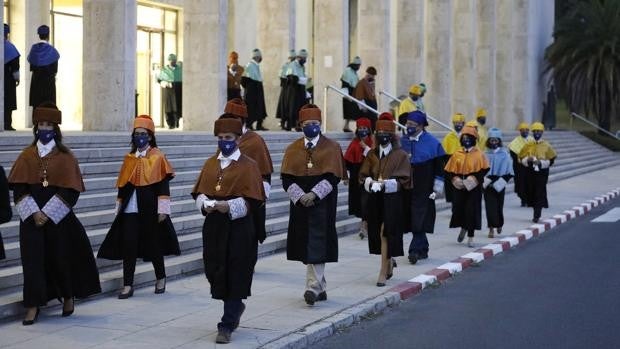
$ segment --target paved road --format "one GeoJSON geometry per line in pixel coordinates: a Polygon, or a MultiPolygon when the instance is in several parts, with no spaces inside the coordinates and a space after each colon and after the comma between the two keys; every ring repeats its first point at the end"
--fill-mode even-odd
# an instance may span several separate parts
{"type": "Polygon", "coordinates": [[[593,209],[590,214],[565,223],[520,247],[499,255],[477,267],[470,268],[438,288],[426,291],[374,320],[364,322],[329,338],[312,348],[564,348],[620,348],[620,321],[618,317],[620,310],[620,222],[590,222],[614,208],[606,217],[617,216],[619,199],[593,209]]]}

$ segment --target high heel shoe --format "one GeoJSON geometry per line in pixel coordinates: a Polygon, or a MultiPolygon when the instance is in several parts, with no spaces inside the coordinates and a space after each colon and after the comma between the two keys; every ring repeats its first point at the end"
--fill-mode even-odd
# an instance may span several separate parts
{"type": "Polygon", "coordinates": [[[72,302],[72,308],[69,310],[65,310],[64,307],[64,301],[63,304],[63,308],[61,316],[63,317],[67,317],[72,315],[74,313],[75,307],[75,299],[73,298],[71,298],[72,302]]]}
{"type": "Polygon", "coordinates": [[[40,312],[40,308],[37,307],[37,310],[35,315],[33,319],[29,320],[25,320],[25,319],[22,321],[22,325],[25,326],[33,325],[37,320],[40,312]]]}
{"type": "Polygon", "coordinates": [[[158,288],[157,286],[157,282],[160,280],[157,280],[155,285],[155,289],[154,293],[157,294],[161,294],[165,293],[166,285],[166,280],[167,279],[163,278],[163,282],[164,284],[162,288],[158,288]]]}
{"type": "Polygon", "coordinates": [[[125,293],[121,293],[118,295],[118,299],[127,299],[133,296],[134,290],[132,286],[130,290],[130,291],[125,293]]]}
{"type": "Polygon", "coordinates": [[[388,280],[392,278],[393,274],[393,269],[397,267],[397,264],[395,259],[393,258],[391,258],[391,272],[387,274],[386,275],[386,280],[388,280]]]}

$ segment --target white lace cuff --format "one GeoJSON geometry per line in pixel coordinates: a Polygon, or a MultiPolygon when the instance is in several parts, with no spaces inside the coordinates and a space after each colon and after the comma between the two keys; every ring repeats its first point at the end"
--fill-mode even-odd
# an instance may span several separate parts
{"type": "Polygon", "coordinates": [[[367,176],[364,182],[364,188],[367,192],[371,192],[371,189],[370,189],[373,182],[372,178],[367,176]]]}
{"type": "Polygon", "coordinates": [[[441,179],[435,178],[434,182],[433,191],[438,194],[442,194],[444,191],[444,181],[441,179]]]}
{"type": "Polygon", "coordinates": [[[371,150],[371,148],[367,146],[366,146],[363,151],[363,156],[366,157],[367,155],[371,150]]]}
{"type": "Polygon", "coordinates": [[[48,217],[56,224],[57,224],[69,213],[71,209],[57,196],[53,196],[46,204],[41,210],[48,217]]]}
{"type": "Polygon", "coordinates": [[[333,190],[332,186],[326,179],[322,180],[314,186],[311,190],[313,192],[318,196],[318,198],[322,200],[325,197],[333,190]]]}
{"type": "Polygon", "coordinates": [[[265,193],[265,199],[268,199],[270,195],[270,192],[271,186],[268,182],[264,181],[263,180],[263,185],[265,193]]]}
{"type": "Polygon", "coordinates": [[[16,206],[19,215],[22,221],[24,221],[33,214],[41,210],[40,209],[32,197],[28,195],[18,202],[16,206]]]}
{"type": "Polygon", "coordinates": [[[540,160],[540,168],[545,169],[550,167],[550,160],[540,160]]]}
{"type": "Polygon", "coordinates": [[[202,209],[204,204],[204,202],[208,200],[207,196],[203,194],[199,194],[196,198],[195,203],[196,204],[196,208],[202,213],[202,209]]]}
{"type": "Polygon", "coordinates": [[[297,184],[293,183],[289,187],[287,191],[288,194],[290,199],[295,205],[297,202],[305,193],[297,184]]]}
{"type": "Polygon", "coordinates": [[[523,159],[521,159],[522,166],[523,164],[524,166],[529,167],[528,157],[524,157],[523,159]]]}
{"type": "Polygon", "coordinates": [[[229,206],[229,216],[231,220],[235,220],[246,216],[248,212],[247,206],[245,200],[245,199],[240,197],[235,199],[227,200],[227,202],[229,206]]]}
{"type": "Polygon", "coordinates": [[[388,179],[383,181],[385,194],[386,193],[394,193],[398,191],[398,183],[396,179],[388,179]]]}
{"type": "Polygon", "coordinates": [[[158,204],[157,213],[160,214],[165,214],[170,215],[171,213],[171,203],[170,198],[166,196],[161,196],[163,197],[158,197],[158,204]]]}

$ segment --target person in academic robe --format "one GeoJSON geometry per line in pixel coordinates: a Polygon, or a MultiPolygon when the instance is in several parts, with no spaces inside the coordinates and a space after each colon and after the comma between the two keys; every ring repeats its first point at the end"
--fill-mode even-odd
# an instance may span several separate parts
{"type": "Polygon", "coordinates": [[[528,143],[533,142],[533,138],[529,134],[529,125],[522,121],[518,126],[518,130],[519,134],[512,140],[508,146],[513,163],[514,179],[514,189],[521,202],[521,207],[527,207],[527,202],[525,180],[526,167],[519,160],[519,155],[523,147],[528,143]]]}
{"type": "Polygon", "coordinates": [[[119,300],[132,297],[134,292],[134,276],[137,257],[152,263],[156,277],[155,294],[165,293],[166,279],[164,256],[173,255],[181,255],[175,229],[170,218],[171,207],[169,182],[174,178],[173,168],[157,145],[153,120],[147,115],[141,115],[134,119],[130,152],[125,155],[116,183],[118,190],[115,212],[115,218],[98,252],[98,258],[123,261],[123,281],[124,287],[118,296],[119,300]]]}
{"type": "Polygon", "coordinates": [[[288,146],[284,154],[281,169],[282,184],[290,199],[290,212],[287,237],[287,259],[304,263],[306,267],[306,288],[303,298],[308,305],[314,305],[315,301],[327,300],[325,272],[325,263],[338,262],[338,238],[336,228],[336,214],[338,190],[337,186],[341,179],[347,179],[342,151],[339,144],[321,134],[321,111],[316,105],[308,104],[300,110],[299,121],[305,135],[288,146]]]}
{"type": "MultiPolygon", "coordinates": [[[[375,88],[376,84],[377,69],[371,66],[366,69],[366,74],[357,84],[353,94],[353,97],[363,102],[370,107],[376,110],[377,108],[377,101],[375,88]]],[[[371,127],[374,132],[377,115],[373,112],[365,108],[358,105],[358,109],[360,109],[360,115],[371,120],[371,127]]]]}
{"type": "MultiPolygon", "coordinates": [[[[12,217],[12,209],[10,205],[9,187],[4,168],[0,165],[0,224],[2,224],[10,221],[12,217]]],[[[0,260],[4,259],[6,258],[4,246],[2,236],[0,232],[0,260]]]]}
{"type": "MultiPolygon", "coordinates": [[[[265,195],[265,201],[269,198],[271,190],[271,176],[273,172],[273,164],[269,150],[263,138],[257,133],[248,129],[245,124],[248,116],[247,108],[245,102],[238,97],[227,102],[223,115],[219,118],[234,118],[238,120],[242,123],[242,133],[239,139],[238,147],[241,153],[249,157],[257,163],[262,179],[265,195]]],[[[266,238],[266,230],[265,226],[266,218],[266,205],[262,204],[254,210],[253,215],[255,229],[258,242],[262,243],[266,238]]]]}
{"type": "Polygon", "coordinates": [[[370,151],[373,146],[372,136],[370,131],[371,127],[371,123],[369,119],[363,117],[356,120],[356,129],[355,136],[351,141],[344,155],[345,164],[348,171],[348,177],[354,180],[344,184],[348,184],[348,214],[362,219],[359,236],[362,240],[367,234],[367,226],[363,208],[362,195],[362,187],[357,180],[362,163],[370,151]]]}
{"type": "Polygon", "coordinates": [[[295,129],[297,131],[302,131],[298,126],[298,118],[301,107],[308,103],[308,102],[311,97],[307,89],[307,87],[310,81],[305,72],[305,64],[308,57],[308,53],[306,49],[302,49],[297,52],[297,58],[288,65],[287,73],[286,92],[287,99],[286,108],[286,113],[288,116],[288,122],[285,128],[287,130],[295,129]]]}
{"type": "Polygon", "coordinates": [[[476,129],[478,134],[477,145],[480,150],[484,152],[486,149],[486,143],[488,136],[488,130],[486,126],[487,118],[487,111],[483,108],[479,108],[476,113],[476,118],[474,121],[476,124],[476,129]]]}
{"type": "Polygon", "coordinates": [[[42,25],[37,29],[37,33],[40,39],[38,43],[33,44],[27,57],[32,73],[30,88],[29,106],[36,107],[45,102],[49,102],[56,103],[56,87],[55,82],[58,69],[58,61],[60,56],[57,50],[48,43],[50,32],[50,28],[46,25],[42,25]]]}
{"type": "Polygon", "coordinates": [[[222,300],[224,304],[224,313],[218,325],[217,343],[226,343],[230,342],[232,332],[238,328],[245,305],[242,300],[250,296],[254,269],[257,259],[257,239],[254,214],[260,206],[264,205],[265,197],[260,171],[256,162],[240,151],[239,145],[242,134],[242,124],[239,120],[231,118],[221,118],[215,121],[214,132],[218,139],[218,153],[210,157],[205,163],[191,193],[198,209],[205,218],[202,230],[204,270],[211,287],[211,294],[214,299],[222,300]]]}
{"type": "Polygon", "coordinates": [[[252,58],[247,65],[243,74],[241,83],[245,90],[245,102],[247,105],[248,113],[248,117],[246,121],[246,125],[250,130],[254,130],[253,123],[256,122],[256,130],[267,131],[268,129],[263,126],[263,121],[267,116],[263,84],[263,80],[259,65],[262,60],[262,52],[258,49],[254,49],[252,52],[252,58]]]}
{"type": "Polygon", "coordinates": [[[427,88],[425,83],[421,83],[417,84],[421,87],[420,95],[418,99],[415,102],[417,110],[419,110],[426,113],[425,108],[423,101],[423,96],[424,98],[426,91],[427,93],[427,88]]]}
{"type": "Polygon", "coordinates": [[[12,111],[16,109],[17,105],[16,100],[16,88],[19,84],[20,80],[20,66],[19,62],[20,54],[14,45],[7,39],[10,32],[10,28],[8,24],[4,24],[4,131],[12,131],[16,130],[12,126],[12,111]]]}
{"type": "Polygon", "coordinates": [[[399,148],[398,141],[395,137],[396,127],[392,120],[377,120],[375,135],[378,145],[368,155],[364,160],[359,173],[358,180],[368,194],[368,198],[365,203],[366,207],[368,224],[368,241],[370,254],[381,255],[381,266],[376,285],[380,287],[386,286],[386,281],[393,276],[393,268],[397,265],[392,257],[403,256],[403,233],[407,231],[407,222],[403,218],[408,207],[404,205],[404,190],[411,189],[411,170],[407,152],[399,148]]]}
{"type": "Polygon", "coordinates": [[[234,51],[231,51],[228,58],[227,73],[227,100],[230,100],[234,98],[241,98],[241,81],[244,71],[245,71],[243,67],[239,65],[238,58],[238,53],[234,51]]]}
{"type": "MultiPolygon", "coordinates": [[[[408,97],[402,100],[398,106],[397,113],[396,113],[399,117],[399,123],[405,124],[407,120],[407,115],[412,112],[418,110],[418,106],[417,104],[421,97],[422,93],[422,86],[415,84],[410,86],[408,94],[408,97]]],[[[423,110],[420,111],[424,112],[423,110]]]]}
{"type": "Polygon", "coordinates": [[[408,258],[411,264],[415,264],[419,260],[428,259],[429,243],[426,234],[434,234],[436,215],[435,200],[437,196],[443,194],[444,188],[443,170],[445,153],[441,144],[438,139],[424,129],[428,126],[426,114],[417,110],[407,114],[406,129],[406,136],[401,138],[401,148],[408,153],[411,170],[412,189],[406,191],[405,205],[409,208],[406,213],[408,225],[407,231],[411,231],[413,235],[408,252],[408,258]]]}
{"type": "Polygon", "coordinates": [[[164,109],[166,116],[166,122],[169,129],[174,129],[179,127],[179,120],[182,116],[182,62],[177,62],[177,56],[171,52],[168,56],[169,64],[162,68],[157,79],[162,88],[162,98],[164,102],[164,109]]]}
{"type": "MultiPolygon", "coordinates": [[[[442,145],[446,154],[445,158],[445,162],[447,162],[452,154],[453,154],[461,147],[460,142],[460,133],[465,124],[465,116],[461,113],[455,113],[452,118],[453,130],[446,134],[442,141],[442,145]]],[[[446,202],[452,202],[453,193],[452,192],[452,186],[449,182],[445,181],[444,184],[445,196],[446,202]]]]}
{"type": "Polygon", "coordinates": [[[19,237],[21,260],[23,271],[23,303],[26,310],[23,325],[31,325],[36,321],[40,307],[45,306],[50,299],[63,299],[62,317],[70,316],[74,310],[74,298],[83,298],[101,292],[98,272],[90,242],[84,228],[74,213],[73,209],[84,187],[78,162],[70,150],[62,142],[62,136],[59,126],[62,120],[61,113],[53,103],[45,103],[34,108],[32,117],[34,138],[33,143],[22,151],[12,166],[8,179],[9,185],[12,190],[16,209],[20,217],[19,237]]]}
{"type": "MultiPolygon", "coordinates": [[[[345,69],[340,79],[342,88],[347,90],[347,93],[351,96],[353,96],[356,87],[359,80],[357,73],[362,63],[361,58],[357,55],[350,64],[345,69]]],[[[360,112],[357,104],[345,98],[342,99],[343,105],[343,114],[344,120],[343,132],[351,132],[349,125],[350,121],[358,118],[360,112]]]]}
{"type": "Polygon", "coordinates": [[[502,133],[500,129],[496,128],[490,128],[488,132],[487,147],[486,156],[489,161],[490,169],[484,178],[483,187],[486,214],[489,231],[488,238],[494,238],[494,233],[501,234],[504,223],[503,207],[504,207],[505,190],[508,182],[514,176],[512,160],[507,149],[502,145],[502,133]]]}
{"type": "Polygon", "coordinates": [[[290,50],[289,53],[288,59],[281,67],[278,75],[280,80],[280,92],[276,112],[276,118],[280,119],[280,126],[282,130],[286,130],[288,123],[288,116],[287,112],[289,99],[287,95],[287,73],[289,66],[296,58],[297,54],[295,50],[290,50]]]}
{"type": "Polygon", "coordinates": [[[549,168],[553,165],[557,155],[554,149],[547,141],[542,139],[544,131],[544,125],[539,122],[534,122],[531,127],[533,137],[533,141],[525,144],[522,148],[519,154],[519,161],[525,168],[524,173],[525,187],[527,206],[533,208],[533,222],[537,223],[540,219],[543,208],[548,208],[547,187],[549,172],[549,168]]]}
{"type": "Polygon", "coordinates": [[[489,170],[489,163],[487,157],[476,145],[478,134],[475,127],[466,125],[461,132],[460,141],[462,147],[453,154],[448,161],[445,167],[445,174],[454,188],[452,207],[452,214],[449,226],[451,228],[461,228],[457,240],[460,244],[464,239],[466,233],[468,237],[468,246],[473,248],[475,230],[481,229],[481,218],[482,186],[485,176],[489,170]]]}

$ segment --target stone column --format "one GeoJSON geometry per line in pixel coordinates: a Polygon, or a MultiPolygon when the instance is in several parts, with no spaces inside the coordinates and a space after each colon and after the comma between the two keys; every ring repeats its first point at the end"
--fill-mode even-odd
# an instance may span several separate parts
{"type": "Polygon", "coordinates": [[[475,44],[475,87],[476,103],[475,107],[484,107],[488,111],[487,124],[492,125],[497,125],[499,120],[496,108],[495,93],[496,73],[495,69],[496,41],[495,21],[496,21],[496,0],[477,0],[477,19],[475,24],[477,37],[475,44]]]}
{"type": "Polygon", "coordinates": [[[396,30],[391,30],[391,35],[396,37],[396,42],[393,54],[395,57],[393,66],[394,72],[394,80],[388,92],[396,96],[407,95],[410,86],[415,83],[423,82],[424,76],[425,61],[424,50],[425,41],[424,39],[426,30],[424,26],[425,8],[425,1],[392,0],[392,15],[395,20],[396,26],[396,30]]]}
{"type": "Polygon", "coordinates": [[[425,80],[428,91],[425,97],[425,105],[427,113],[432,116],[445,122],[449,120],[452,110],[451,100],[452,92],[452,76],[453,66],[451,50],[452,34],[452,20],[453,0],[426,0],[426,10],[425,27],[427,31],[425,38],[426,42],[425,59],[425,80]]]}
{"type": "MultiPolygon", "coordinates": [[[[324,110],[324,89],[326,85],[330,84],[340,88],[340,77],[348,62],[344,60],[348,49],[348,41],[344,41],[345,25],[348,29],[348,7],[345,0],[314,0],[314,37],[315,45],[313,54],[315,58],[314,71],[312,75],[314,79],[314,103],[324,110]]],[[[332,91],[327,94],[327,113],[324,113],[324,119],[328,130],[341,130],[343,122],[342,113],[342,97],[332,91]]]]}
{"type": "MultiPolygon", "coordinates": [[[[265,92],[265,100],[268,117],[265,121],[267,128],[274,130],[279,130],[279,119],[275,119],[278,100],[280,92],[280,82],[278,74],[282,64],[288,60],[288,51],[295,48],[294,41],[294,22],[292,14],[295,8],[294,0],[262,0],[257,7],[256,17],[257,31],[257,46],[262,52],[263,56],[263,60],[260,65],[263,79],[263,85],[265,92]]],[[[244,55],[250,56],[252,52],[245,52],[244,55]]]]}
{"type": "MultiPolygon", "coordinates": [[[[515,79],[521,80],[522,78],[513,74],[524,74],[514,67],[517,51],[514,44],[513,32],[515,28],[516,14],[516,1],[498,1],[496,9],[496,20],[495,24],[496,40],[496,54],[495,58],[496,70],[495,78],[496,82],[496,119],[498,126],[502,127],[507,124],[507,118],[512,118],[515,113],[515,102],[516,98],[513,84],[516,85],[515,79]]],[[[524,54],[524,52],[519,53],[524,54]]]]}
{"type": "Polygon", "coordinates": [[[452,78],[452,107],[449,114],[441,114],[442,119],[448,121],[453,112],[460,112],[466,115],[467,118],[471,118],[476,108],[480,106],[476,98],[475,79],[475,72],[476,66],[475,53],[476,33],[475,29],[476,13],[476,0],[459,0],[454,2],[452,36],[453,65],[452,78]]]}
{"type": "Polygon", "coordinates": [[[137,25],[136,0],[127,0],[111,2],[107,0],[84,0],[84,11],[83,23],[84,41],[83,60],[83,129],[90,131],[121,131],[130,130],[135,112],[136,62],[136,31],[137,25]]]}
{"type": "MultiPolygon", "coordinates": [[[[4,85],[3,83],[1,87],[0,85],[0,96],[2,96],[2,100],[0,102],[0,106],[2,111],[2,117],[0,120],[0,131],[1,133],[4,129],[4,85]]],[[[0,47],[0,57],[4,57],[4,46],[3,44],[1,49],[0,47]]],[[[3,15],[4,11],[3,10],[1,14],[0,12],[0,22],[4,23],[4,20],[3,15]]],[[[3,70],[0,74],[0,80],[4,81],[4,68],[3,70]]],[[[5,63],[4,60],[3,58],[3,63],[5,63]]]]}
{"type": "Polygon", "coordinates": [[[183,108],[184,130],[198,130],[211,131],[215,121],[223,111],[226,101],[226,87],[227,41],[226,37],[227,29],[227,11],[228,5],[226,0],[205,1],[201,0],[186,0],[184,10],[184,55],[183,108]]]}

